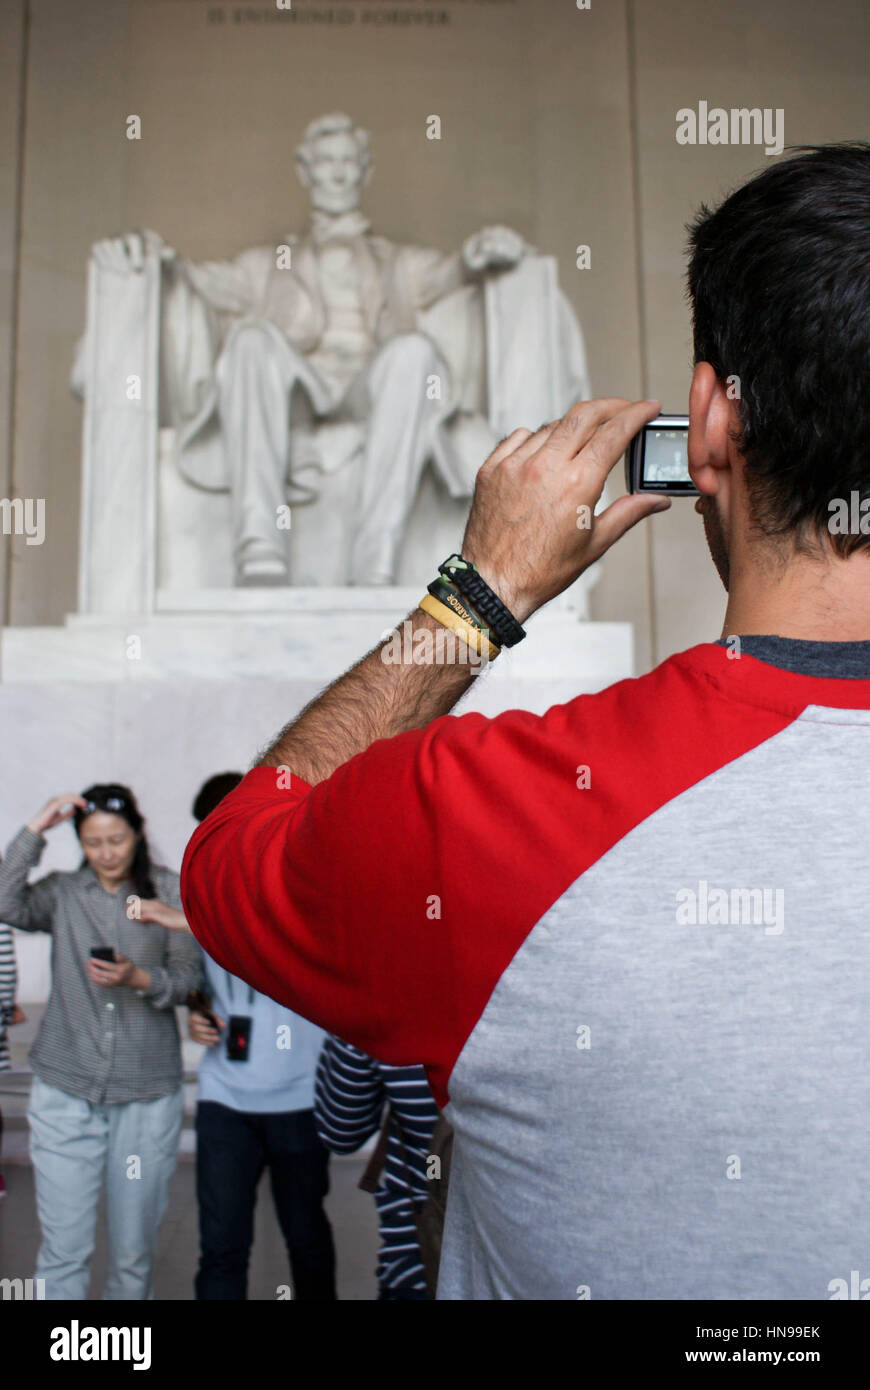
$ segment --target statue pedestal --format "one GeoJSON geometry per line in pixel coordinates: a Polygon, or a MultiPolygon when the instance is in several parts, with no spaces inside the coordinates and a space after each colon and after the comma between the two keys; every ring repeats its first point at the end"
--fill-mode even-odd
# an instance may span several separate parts
{"type": "MultiPolygon", "coordinates": [[[[333,679],[354,664],[417,605],[423,587],[382,589],[248,590],[191,594],[188,608],[170,614],[70,615],[62,628],[8,628],[0,631],[0,724],[6,731],[0,827],[0,847],[51,795],[101,781],[119,780],[132,786],[145,815],[154,859],[176,869],[195,823],[189,811],[196,791],[208,775],[229,769],[247,770],[267,742],[333,679]]],[[[582,622],[563,596],[529,619],[527,639],[476,677],[454,713],[478,710],[491,717],[513,707],[539,712],[634,674],[631,624],[582,622]]],[[[48,986],[49,937],[18,933],[19,997],[26,1003],[46,998],[48,986]]],[[[78,867],[81,855],[70,825],[52,831],[38,872],[78,867]]]]}
{"type": "MultiPolygon", "coordinates": [[[[415,608],[426,587],[400,588],[235,589],[193,591],[185,598],[174,595],[174,612],[116,615],[69,614],[63,628],[8,628],[2,634],[2,681],[7,684],[91,682],[127,689],[154,682],[161,687],[192,681],[277,683],[288,701],[294,685],[323,687],[357,661],[415,608]]],[[[479,677],[461,703],[461,709],[541,708],[632,673],[632,632],[629,624],[585,622],[562,596],[529,619],[527,639],[513,650],[507,650],[479,677]],[[539,685],[544,703],[531,697],[539,685]]],[[[285,721],[294,711],[288,707],[283,713],[285,721]]],[[[172,700],[172,689],[160,695],[172,700]]],[[[254,743],[262,731],[252,731],[254,743]]]]}

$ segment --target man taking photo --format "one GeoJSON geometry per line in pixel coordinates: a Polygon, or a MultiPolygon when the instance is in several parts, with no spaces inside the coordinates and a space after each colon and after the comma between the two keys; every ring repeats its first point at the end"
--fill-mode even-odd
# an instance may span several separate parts
{"type": "MultiPolygon", "coordinates": [[[[455,1132],[440,1299],[824,1299],[865,1259],[870,1223],[862,1189],[870,1126],[870,1068],[867,1055],[870,867],[870,536],[828,527],[843,499],[870,497],[870,145],[811,148],[770,167],[693,224],[689,272],[696,359],[690,395],[689,465],[712,555],[728,594],[722,637],[671,657],[647,675],[536,714],[448,715],[472,679],[468,662],[394,663],[377,647],[295,718],[189,842],[181,877],[186,914],[203,947],[227,969],[386,1063],[421,1062],[455,1132]]],[[[517,430],[482,465],[459,559],[453,556],[409,620],[422,641],[447,627],[489,658],[521,638],[523,623],[666,499],[624,496],[578,530],[578,506],[594,510],[608,475],[659,403],[608,398],[584,403],[539,431],[517,430]]]]}

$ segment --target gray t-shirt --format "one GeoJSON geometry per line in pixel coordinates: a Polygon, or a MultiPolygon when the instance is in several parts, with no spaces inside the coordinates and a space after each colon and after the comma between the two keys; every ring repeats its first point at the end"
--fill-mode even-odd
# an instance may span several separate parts
{"type": "MultiPolygon", "coordinates": [[[[642,679],[567,705],[560,743],[567,760],[591,766],[591,788],[574,794],[573,825],[579,843],[590,842],[500,976],[452,1071],[446,1114],[457,1127],[439,1299],[826,1299],[842,1296],[853,1269],[869,1275],[870,1223],[864,1180],[870,1145],[870,913],[870,642],[819,643],[752,635],[741,640],[741,660],[714,644],[683,654],[642,679]]],[[[524,874],[544,874],[559,850],[530,842],[524,874]]],[[[535,769],[514,776],[524,817],[535,803],[535,769]]]]}

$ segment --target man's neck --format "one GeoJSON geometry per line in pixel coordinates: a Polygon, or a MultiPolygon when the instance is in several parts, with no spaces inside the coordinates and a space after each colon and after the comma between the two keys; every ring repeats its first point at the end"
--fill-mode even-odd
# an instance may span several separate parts
{"type": "Polygon", "coordinates": [[[733,566],[727,607],[722,635],[773,635],[813,641],[870,641],[870,552],[862,551],[846,560],[837,558],[818,559],[792,555],[787,561],[759,555],[733,566]]]}

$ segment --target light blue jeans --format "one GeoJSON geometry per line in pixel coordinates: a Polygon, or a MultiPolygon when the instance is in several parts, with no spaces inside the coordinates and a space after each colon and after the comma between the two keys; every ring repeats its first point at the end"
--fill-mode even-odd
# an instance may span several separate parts
{"type": "Polygon", "coordinates": [[[105,1174],[108,1259],[103,1298],[109,1300],[143,1300],[153,1298],[152,1271],[157,1232],[167,1204],[170,1182],[176,1165],[183,1114],[183,1089],[153,1101],[93,1105],[33,1077],[28,1114],[42,1244],[37,1258],[36,1277],[45,1279],[45,1299],[85,1300],[89,1284],[89,1263],[94,1247],[98,1203],[105,1174]]]}

